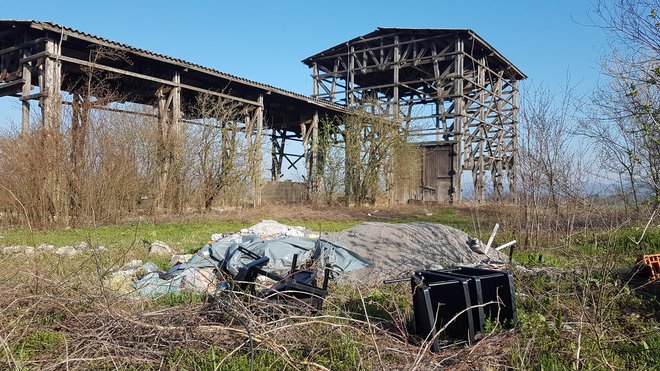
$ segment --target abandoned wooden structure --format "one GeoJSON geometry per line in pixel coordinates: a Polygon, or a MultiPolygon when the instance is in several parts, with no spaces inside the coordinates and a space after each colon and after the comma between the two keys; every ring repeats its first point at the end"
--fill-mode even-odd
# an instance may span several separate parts
{"type": "Polygon", "coordinates": [[[351,107],[367,104],[402,124],[402,135],[407,135],[409,140],[424,143],[424,148],[432,152],[425,155],[426,161],[446,161],[446,164],[424,164],[418,189],[407,196],[424,201],[461,200],[461,180],[464,170],[472,172],[476,199],[483,200],[487,180],[492,181],[495,198],[501,198],[506,177],[510,193],[515,195],[516,182],[515,175],[518,127],[517,110],[518,81],[527,77],[486,41],[470,29],[429,29],[379,28],[372,32],[337,45],[302,61],[312,69],[313,85],[313,97],[351,107]],[[439,146],[447,146],[442,151],[439,146]]]}
{"type": "MultiPolygon", "coordinates": [[[[260,203],[262,168],[262,137],[268,137],[272,143],[271,180],[279,180],[284,166],[292,167],[301,166],[300,159],[304,159],[308,179],[313,176],[316,137],[318,133],[319,116],[336,116],[344,113],[346,108],[325,100],[320,100],[242,78],[186,61],[112,41],[50,22],[11,20],[0,20],[0,96],[17,96],[22,102],[22,132],[27,133],[30,129],[30,101],[39,101],[42,124],[45,129],[59,130],[59,122],[62,104],[74,104],[75,94],[85,75],[91,68],[115,75],[106,82],[121,98],[121,103],[133,103],[154,107],[153,114],[142,111],[132,113],[156,116],[163,136],[177,136],[183,123],[196,123],[190,107],[200,93],[221,97],[239,103],[244,115],[242,126],[253,152],[251,180],[254,203],[260,203]],[[294,140],[303,141],[303,154],[298,154],[286,151],[286,143],[294,140]],[[102,51],[111,57],[98,58],[93,54],[102,51]]],[[[117,105],[107,104],[99,109],[122,111],[131,105],[117,105]]]]}

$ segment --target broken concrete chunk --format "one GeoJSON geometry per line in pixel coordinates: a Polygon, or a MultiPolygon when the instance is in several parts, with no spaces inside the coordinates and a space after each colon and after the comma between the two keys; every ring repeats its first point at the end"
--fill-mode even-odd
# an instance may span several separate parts
{"type": "Polygon", "coordinates": [[[190,268],[185,270],[181,273],[182,277],[181,284],[181,290],[185,290],[190,291],[204,293],[212,293],[217,285],[215,273],[213,268],[190,269],[190,268]]]}
{"type": "Polygon", "coordinates": [[[34,252],[34,248],[30,246],[22,245],[17,245],[13,246],[9,246],[4,248],[3,251],[5,254],[33,254],[34,252]]]}
{"type": "Polygon", "coordinates": [[[122,269],[127,268],[134,268],[136,269],[142,266],[143,264],[143,262],[141,260],[137,259],[133,260],[132,260],[123,267],[122,269]]]}
{"type": "Polygon", "coordinates": [[[52,251],[56,248],[55,247],[54,245],[44,244],[43,243],[36,247],[38,251],[48,252],[52,251]]]}
{"type": "Polygon", "coordinates": [[[77,249],[72,246],[65,246],[58,248],[55,252],[55,254],[61,255],[72,256],[78,254],[79,252],[77,249]]]}
{"type": "Polygon", "coordinates": [[[156,240],[150,245],[149,252],[150,255],[157,255],[161,256],[172,255],[172,250],[170,246],[165,243],[161,241],[156,240]]]}
{"type": "Polygon", "coordinates": [[[285,236],[292,237],[305,237],[305,228],[300,226],[289,226],[273,220],[262,220],[261,222],[246,229],[241,229],[241,234],[246,235],[255,235],[265,239],[272,239],[285,236]]]}
{"type": "Polygon", "coordinates": [[[194,255],[195,254],[184,254],[180,255],[173,255],[169,262],[170,266],[173,266],[180,263],[184,263],[190,260],[194,255]]]}

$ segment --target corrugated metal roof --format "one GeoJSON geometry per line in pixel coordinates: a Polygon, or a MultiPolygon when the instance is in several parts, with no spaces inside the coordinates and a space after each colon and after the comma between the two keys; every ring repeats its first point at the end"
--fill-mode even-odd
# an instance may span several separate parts
{"type": "Polygon", "coordinates": [[[261,83],[241,77],[223,72],[216,69],[204,66],[181,59],[173,57],[114,41],[65,26],[47,21],[1,19],[0,24],[8,25],[13,24],[27,26],[34,29],[49,31],[62,34],[71,37],[75,37],[86,41],[105,46],[124,50],[145,57],[175,64],[182,67],[196,70],[223,78],[241,84],[272,93],[286,96],[319,106],[332,109],[336,111],[346,112],[346,107],[332,102],[322,100],[266,84],[261,83]]]}
{"type": "Polygon", "coordinates": [[[443,29],[437,28],[408,28],[386,27],[377,27],[377,29],[369,33],[354,38],[350,40],[336,45],[307,58],[301,62],[311,67],[315,59],[329,55],[336,54],[336,52],[345,48],[350,44],[357,42],[376,36],[383,35],[392,31],[404,32],[413,34],[426,33],[444,34],[454,32],[466,34],[475,39],[485,47],[492,51],[494,55],[518,74],[520,79],[524,79],[528,77],[503,55],[471,29],[455,29],[447,28],[443,29]]]}

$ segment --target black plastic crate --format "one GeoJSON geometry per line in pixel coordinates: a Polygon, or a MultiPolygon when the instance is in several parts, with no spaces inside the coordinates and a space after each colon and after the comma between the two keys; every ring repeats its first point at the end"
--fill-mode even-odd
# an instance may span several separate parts
{"type": "Polygon", "coordinates": [[[433,339],[431,347],[432,351],[439,351],[439,339],[438,332],[445,328],[442,335],[465,340],[469,343],[474,342],[476,333],[472,316],[469,309],[472,305],[469,286],[469,279],[447,275],[440,272],[428,271],[419,271],[414,274],[411,281],[413,293],[413,303],[415,319],[415,324],[417,335],[423,338],[433,339]]]}
{"type": "Polygon", "coordinates": [[[478,268],[466,267],[458,267],[458,268],[442,270],[442,272],[458,277],[467,278],[471,280],[471,290],[477,290],[472,296],[480,298],[476,302],[476,304],[493,303],[483,306],[483,313],[486,318],[504,323],[516,324],[517,320],[517,311],[515,301],[515,291],[513,278],[509,272],[478,268]]]}
{"type": "Polygon", "coordinates": [[[509,272],[466,267],[453,268],[455,269],[417,271],[411,279],[416,334],[422,338],[434,339],[431,345],[431,351],[439,351],[439,337],[449,337],[464,340],[471,344],[475,342],[483,331],[487,319],[496,320],[502,323],[514,324],[517,320],[513,279],[509,272]],[[437,334],[445,327],[443,334],[437,334]]]}

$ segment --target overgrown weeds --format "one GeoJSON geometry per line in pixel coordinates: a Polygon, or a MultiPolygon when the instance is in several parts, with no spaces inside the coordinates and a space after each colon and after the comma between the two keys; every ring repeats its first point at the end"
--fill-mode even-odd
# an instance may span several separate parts
{"type": "MultiPolygon", "coordinates": [[[[481,369],[485,368],[580,369],[657,369],[659,308],[657,286],[634,280],[620,270],[631,267],[637,254],[657,248],[658,230],[654,223],[634,222],[619,228],[609,228],[607,222],[574,235],[546,235],[537,246],[519,245],[513,257],[527,268],[515,269],[519,322],[512,331],[490,322],[482,340],[472,347],[458,344],[434,353],[420,351],[425,343],[414,335],[409,282],[391,285],[346,281],[333,284],[323,310],[319,312],[244,295],[221,295],[211,303],[203,296],[191,294],[170,295],[154,300],[136,300],[120,294],[102,284],[107,273],[133,259],[150,259],[142,240],[180,241],[174,248],[180,252],[193,252],[211,233],[239,229],[251,223],[247,220],[228,223],[201,221],[153,223],[94,229],[27,233],[3,231],[5,242],[17,243],[30,236],[31,241],[73,244],[84,239],[94,246],[104,244],[109,250],[102,253],[93,250],[70,258],[43,253],[0,256],[0,363],[6,368],[79,369],[102,368],[230,370],[267,369],[481,369]]],[[[495,220],[503,224],[497,243],[518,237],[520,231],[511,231],[515,218],[499,219],[502,214],[470,209],[446,210],[431,208],[412,212],[383,210],[371,215],[389,215],[390,221],[424,221],[453,223],[484,239],[495,220]]],[[[341,229],[353,226],[359,219],[343,219],[334,216],[329,220],[288,220],[292,224],[302,224],[313,229],[341,229]]],[[[157,263],[164,269],[168,264],[164,258],[157,263]]],[[[353,210],[355,216],[365,214],[365,210],[353,210]]]]}

